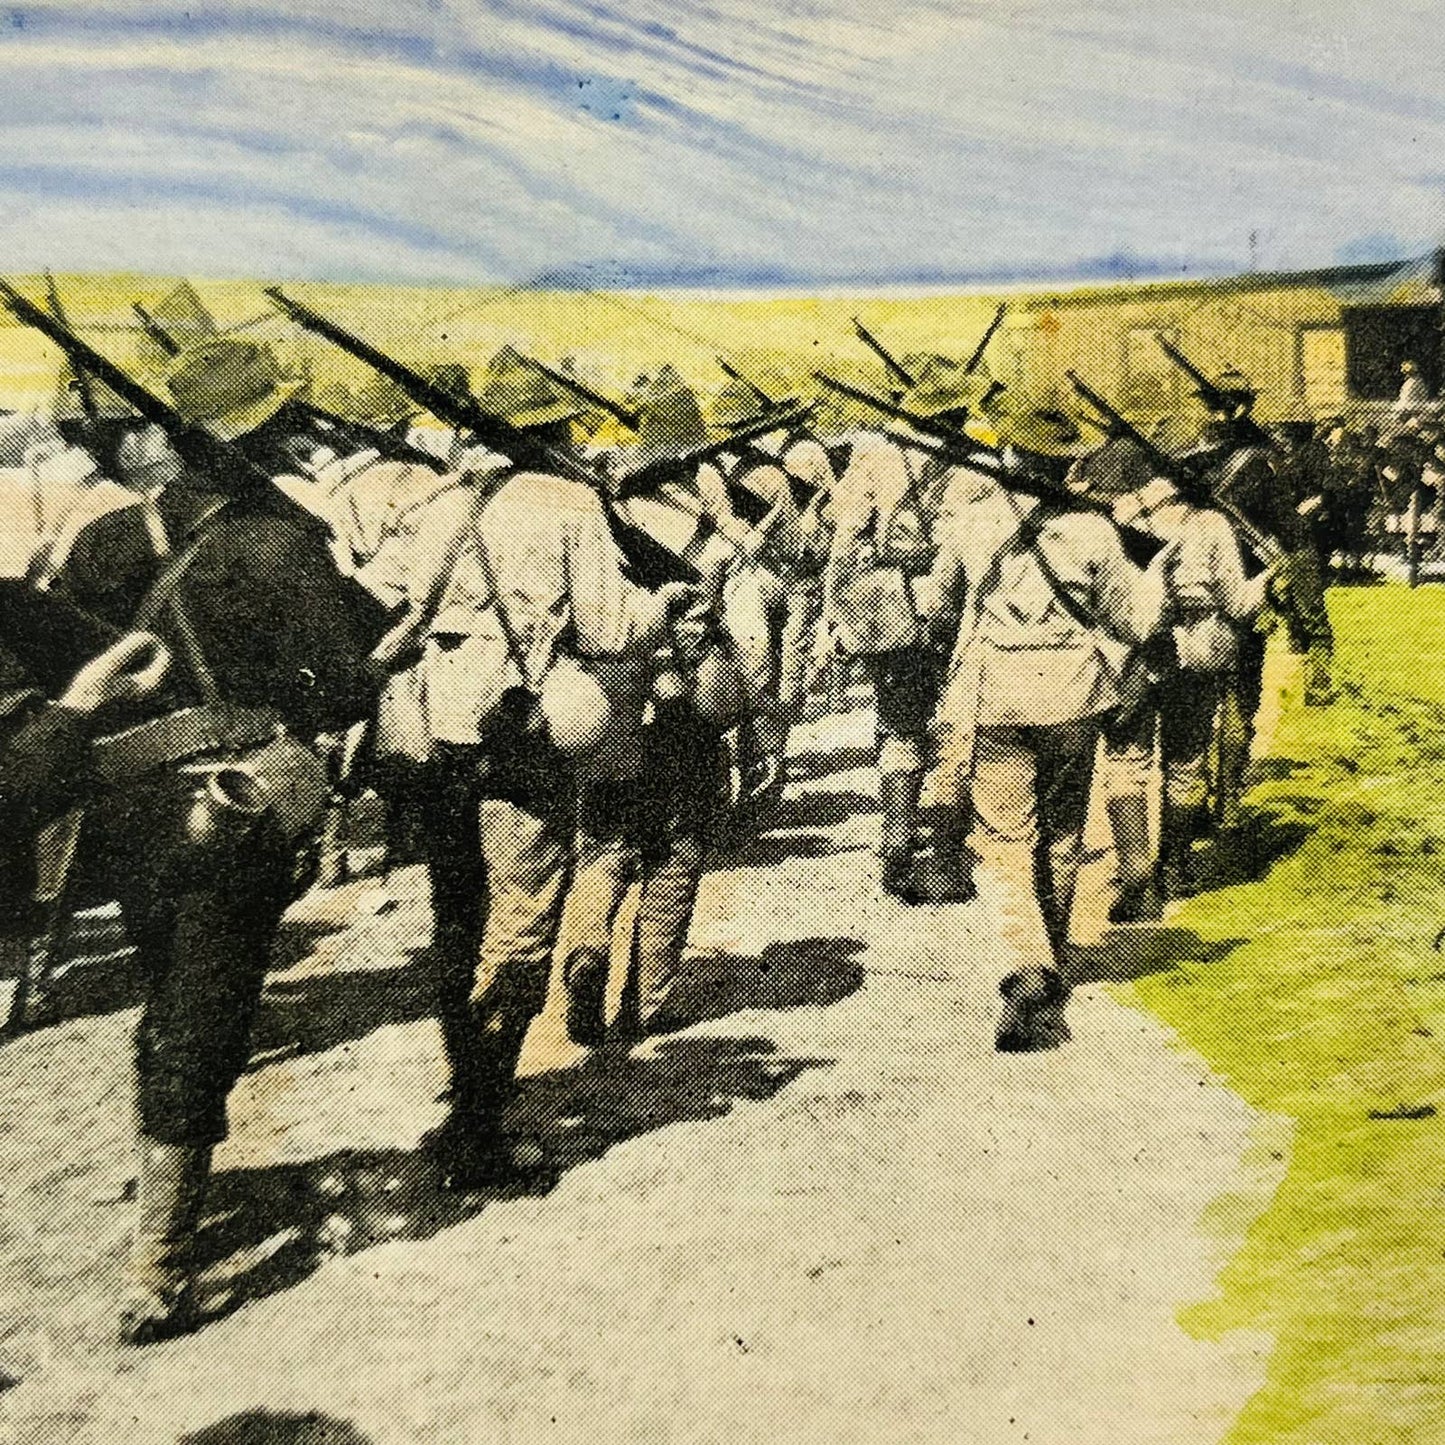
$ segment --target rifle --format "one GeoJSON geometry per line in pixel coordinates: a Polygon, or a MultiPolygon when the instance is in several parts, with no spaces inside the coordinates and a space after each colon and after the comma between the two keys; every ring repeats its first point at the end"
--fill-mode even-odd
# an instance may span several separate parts
{"type": "Polygon", "coordinates": [[[132,302],[132,309],[145,333],[161,350],[168,357],[174,357],[180,354],[181,346],[171,337],[139,302],[132,302]]]}
{"type": "Polygon", "coordinates": [[[889,374],[895,377],[908,389],[915,389],[917,381],[874,335],[866,329],[858,318],[854,316],[852,323],[855,334],[883,363],[889,374]]]}
{"type": "MultiPolygon", "coordinates": [[[[84,370],[133,409],[145,421],[161,427],[184,463],[228,483],[239,483],[252,488],[263,487],[272,497],[282,497],[272,486],[272,478],[233,444],[222,441],[204,428],[185,419],[180,412],[131,377],[110,359],[97,351],[64,324],[28,300],[8,282],[0,278],[0,301],[23,323],[42,333],[63,351],[78,374],[84,370]]],[[[294,510],[318,525],[299,505],[294,510]]],[[[224,483],[218,490],[231,490],[224,483]]]]}
{"type": "Polygon", "coordinates": [[[448,470],[444,462],[417,446],[413,446],[398,429],[379,427],[341,416],[317,405],[309,400],[301,400],[297,403],[304,412],[318,421],[323,435],[336,434],[343,444],[361,449],[375,449],[385,460],[405,462],[423,466],[440,474],[448,470]]]}
{"type": "Polygon", "coordinates": [[[904,445],[917,446],[957,465],[964,465],[988,475],[1007,488],[1021,491],[1057,506],[1093,511],[1108,517],[1120,531],[1130,557],[1143,564],[1161,549],[1162,540],[1140,529],[1118,522],[1109,503],[1085,494],[1072,492],[1028,470],[1004,469],[1000,455],[955,426],[914,412],[818,372],[814,374],[821,383],[904,422],[923,435],[921,439],[890,431],[887,435],[904,445]]]}
{"type": "Polygon", "coordinates": [[[722,437],[706,442],[675,457],[659,458],[621,476],[618,495],[620,499],[647,493],[669,481],[677,480],[703,463],[771,432],[791,427],[807,419],[816,408],[816,404],[766,414],[722,437]]]}
{"type": "Polygon", "coordinates": [[[1209,411],[1229,416],[1238,442],[1273,448],[1273,439],[1246,410],[1256,396],[1251,388],[1222,387],[1199,368],[1173,343],[1161,333],[1155,332],[1155,339],[1168,358],[1193,382],[1196,395],[1209,411]],[[1235,408],[1245,408],[1239,415],[1235,415],[1235,408]]]}
{"type": "Polygon", "coordinates": [[[411,400],[450,427],[468,432],[485,446],[510,458],[518,466],[542,465],[570,479],[596,482],[593,473],[587,467],[557,448],[548,447],[503,418],[482,408],[470,391],[463,393],[442,387],[311,308],[286,296],[278,286],[264,289],[275,308],[304,329],[322,337],[397,384],[411,400]]]}
{"type": "MultiPolygon", "coordinates": [[[[608,525],[626,560],[629,573],[641,586],[656,587],[667,581],[697,581],[698,573],[620,515],[595,471],[560,449],[543,444],[502,418],[484,409],[469,392],[464,395],[441,387],[310,308],[285,296],[277,286],[265,290],[277,308],[303,328],[323,337],[398,384],[411,399],[447,425],[469,431],[485,445],[509,457],[517,467],[536,465],[591,487],[600,498],[608,525]]],[[[632,474],[640,490],[648,490],[659,470],[664,475],[686,464],[686,458],[661,459],[632,474]]],[[[726,440],[716,450],[726,450],[726,440]]]]}
{"type": "Polygon", "coordinates": [[[964,367],[964,375],[972,375],[981,363],[986,349],[1002,322],[1006,313],[1007,303],[1000,303],[993,318],[964,367]]]}
{"type": "MultiPolygon", "coordinates": [[[[234,447],[189,422],[49,314],[36,307],[4,280],[0,280],[0,297],[18,320],[40,331],[63,349],[78,374],[83,368],[133,408],[143,420],[161,427],[182,459],[216,473],[266,487],[273,496],[285,498],[271,487],[271,478],[234,447]]],[[[204,700],[211,703],[219,695],[216,680],[202,649],[196,629],[181,599],[173,595],[168,602],[182,651],[204,700]]],[[[170,544],[153,497],[142,497],[142,508],[157,560],[164,566],[170,557],[170,544]]],[[[305,517],[311,526],[321,526],[298,504],[288,503],[299,517],[305,517]]]]}
{"type": "MultiPolygon", "coordinates": [[[[1144,566],[1164,547],[1163,539],[1132,524],[1120,522],[1109,503],[1088,493],[1068,490],[1032,472],[1006,468],[999,457],[984,453],[971,456],[966,463],[969,468],[993,479],[1006,489],[1021,492],[1060,508],[1093,512],[1107,518],[1120,534],[1127,555],[1139,566],[1144,566]]],[[[924,440],[887,429],[884,435],[904,446],[919,447],[947,461],[949,454],[945,445],[929,439],[924,440]]]]}
{"type": "MultiPolygon", "coordinates": [[[[92,423],[100,419],[100,410],[89,375],[84,371],[76,368],[72,365],[76,390],[81,406],[87,420],[92,423]]],[[[69,324],[53,273],[47,268],[45,272],[49,309],[56,321],[65,326],[69,324]]]]}
{"type": "Polygon", "coordinates": [[[1239,534],[1262,565],[1270,566],[1282,556],[1282,550],[1276,542],[1247,519],[1237,507],[1208,488],[1202,475],[1186,463],[1166,452],[1142,433],[1110,403],[1081,380],[1073,370],[1067,370],[1066,375],[1077,394],[1109,424],[1103,429],[1110,434],[1126,438],[1139,448],[1158,474],[1172,480],[1191,501],[1223,512],[1235,526],[1239,534]]]}
{"type": "Polygon", "coordinates": [[[722,357],[716,357],[719,368],[731,379],[739,383],[752,393],[764,411],[773,410],[789,403],[774,397],[722,357]]]}
{"type": "Polygon", "coordinates": [[[978,453],[988,454],[992,450],[972,437],[956,424],[926,415],[842,381],[822,371],[813,373],[818,382],[831,390],[848,397],[884,414],[906,423],[916,431],[948,445],[964,460],[978,453]]]}
{"type": "Polygon", "coordinates": [[[578,380],[545,364],[532,356],[519,353],[521,361],[557,385],[573,393],[597,408],[607,413],[630,430],[636,432],[641,422],[640,414],[593,390],[578,380]]]}

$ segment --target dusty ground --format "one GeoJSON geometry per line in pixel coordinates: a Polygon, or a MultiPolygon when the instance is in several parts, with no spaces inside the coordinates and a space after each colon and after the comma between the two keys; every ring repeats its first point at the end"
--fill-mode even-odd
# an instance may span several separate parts
{"type": "MultiPolygon", "coordinates": [[[[607,1070],[569,1059],[544,1020],[534,1036],[522,1113],[557,1170],[555,1188],[529,1195],[459,1201],[440,1194],[416,1144],[441,1114],[439,1041],[412,959],[427,937],[421,877],[408,871],[390,881],[398,905],[378,913],[375,880],[303,900],[285,934],[251,1070],[238,1092],[203,1237],[211,1323],[192,1336],[141,1351],[119,1352],[109,1340],[130,1208],[116,1198],[129,1171],[126,980],[102,997],[92,970],[71,1001],[80,1016],[0,1049],[0,1330],[0,1431],[17,1442],[219,1442],[902,1441],[1184,1445],[1217,1441],[1261,1378],[1268,1340],[1193,1341],[1175,1322],[1179,1306],[1206,1296],[1232,1241],[1203,1224],[1207,1212],[1241,1224],[1269,1186],[1270,1129],[1152,1022],[1085,981],[1072,1008],[1075,1043],[1045,1057],[1002,1058],[991,1051],[990,903],[916,911],[884,902],[872,885],[873,805],[863,712],[806,730],[780,827],[706,881],[687,982],[698,1023],[607,1070]],[[245,1433],[259,1411],[319,1413],[336,1431],[245,1433]]],[[[1143,959],[1115,958],[1119,974],[1167,963],[1167,932],[1143,959]]]]}

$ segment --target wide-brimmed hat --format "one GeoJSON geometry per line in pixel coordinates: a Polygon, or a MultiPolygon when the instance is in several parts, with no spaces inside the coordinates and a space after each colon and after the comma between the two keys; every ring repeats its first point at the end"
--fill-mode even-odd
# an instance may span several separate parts
{"type": "Polygon", "coordinates": [[[1144,487],[1153,479],[1156,469],[1142,448],[1128,436],[1110,437],[1100,446],[1081,457],[1070,471],[1069,484],[1091,495],[1112,499],[1133,493],[1144,487]]]}
{"type": "Polygon", "coordinates": [[[389,429],[410,421],[420,409],[398,382],[380,373],[371,373],[362,380],[351,400],[349,410],[340,414],[349,419],[384,429],[389,429]]]}
{"type": "Polygon", "coordinates": [[[1016,451],[1039,457],[1072,460],[1082,457],[1091,449],[1089,442],[1074,419],[1055,407],[1012,403],[996,408],[991,417],[992,428],[1000,447],[1011,447],[1016,451]]]}
{"type": "Polygon", "coordinates": [[[523,430],[550,426],[577,419],[582,413],[582,408],[573,396],[564,393],[533,367],[512,346],[504,346],[487,365],[482,391],[476,399],[483,409],[503,418],[513,426],[523,430]]]}
{"type": "Polygon", "coordinates": [[[735,379],[728,381],[713,398],[709,411],[711,423],[716,427],[729,430],[747,425],[759,417],[765,408],[759,397],[744,383],[735,379]]]}
{"type": "Polygon", "coordinates": [[[1001,389],[981,366],[970,373],[963,362],[941,355],[930,354],[914,362],[911,371],[916,385],[906,393],[904,404],[911,410],[934,419],[956,419],[959,423],[984,411],[994,402],[1001,389]]]}
{"type": "Polygon", "coordinates": [[[674,368],[665,364],[632,401],[639,418],[636,449],[632,465],[636,468],[664,458],[682,455],[708,442],[708,433],[696,395],[674,368]]]}
{"type": "Polygon", "coordinates": [[[305,381],[284,377],[270,347],[249,339],[223,336],[202,343],[177,357],[166,382],[179,412],[189,421],[201,426],[223,441],[233,441],[259,428],[304,388],[305,381]]]}
{"type": "Polygon", "coordinates": [[[452,361],[435,364],[428,373],[428,380],[436,387],[461,400],[469,400],[472,396],[470,373],[464,363],[452,361]]]}

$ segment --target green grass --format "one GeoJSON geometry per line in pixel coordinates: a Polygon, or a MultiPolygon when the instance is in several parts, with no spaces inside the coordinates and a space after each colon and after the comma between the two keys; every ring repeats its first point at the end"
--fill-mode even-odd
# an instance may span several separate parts
{"type": "Polygon", "coordinates": [[[1202,946],[1172,969],[1132,985],[1138,1001],[1173,1026],[1250,1104],[1293,1121],[1284,1180],[1221,1278],[1219,1296],[1186,1312],[1185,1326],[1207,1336],[1242,1327],[1268,1330],[1277,1340],[1265,1384],[1232,1428],[1229,1445],[1375,1445],[1445,1441],[1445,953],[1435,940],[1445,926],[1445,591],[1391,586],[1333,593],[1341,698],[1329,709],[1307,709],[1289,697],[1271,748],[1270,779],[1253,789],[1249,804],[1275,828],[1307,831],[1301,844],[1259,881],[1191,899],[1170,924],[1197,934],[1202,946]],[[1414,1120],[1371,1117],[1434,1104],[1438,1115],[1414,1120]]]}

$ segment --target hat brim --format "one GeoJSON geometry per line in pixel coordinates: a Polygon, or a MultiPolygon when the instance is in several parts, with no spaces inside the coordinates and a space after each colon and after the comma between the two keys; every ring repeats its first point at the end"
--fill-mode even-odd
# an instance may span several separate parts
{"type": "Polygon", "coordinates": [[[512,426],[523,430],[555,424],[566,421],[576,421],[584,415],[583,409],[569,403],[558,401],[541,406],[507,414],[506,419],[512,426]]]}
{"type": "Polygon", "coordinates": [[[231,442],[256,430],[276,415],[285,404],[301,392],[307,384],[304,380],[279,382],[264,398],[237,409],[203,421],[201,425],[219,440],[231,442]]]}

